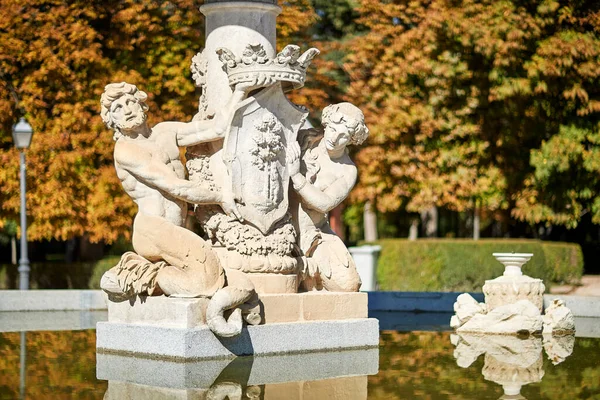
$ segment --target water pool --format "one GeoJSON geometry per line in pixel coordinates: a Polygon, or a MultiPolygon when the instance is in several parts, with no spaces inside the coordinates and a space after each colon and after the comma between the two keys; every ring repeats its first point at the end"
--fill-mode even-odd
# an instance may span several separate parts
{"type": "Polygon", "coordinates": [[[300,355],[295,359],[262,358],[240,357],[233,362],[225,359],[210,367],[215,369],[214,382],[207,372],[206,364],[199,362],[190,366],[175,363],[162,369],[155,361],[135,359],[135,363],[125,365],[121,373],[113,371],[120,380],[105,381],[96,376],[104,374],[101,363],[113,362],[103,354],[96,355],[94,330],[73,331],[0,332],[0,399],[27,399],[61,398],[87,399],[118,398],[161,398],[235,399],[242,398],[269,399],[283,398],[382,399],[558,399],[600,399],[600,339],[577,337],[572,344],[572,353],[563,359],[548,358],[541,338],[527,341],[514,338],[518,342],[498,343],[487,354],[481,350],[482,343],[469,344],[465,362],[465,341],[446,331],[381,331],[376,371],[361,372],[361,361],[368,365],[370,357],[377,357],[377,349],[364,353],[337,352],[300,355]],[[526,380],[518,395],[505,395],[502,379],[514,379],[516,375],[526,380]],[[274,366],[287,365],[275,375],[258,377],[255,372],[262,364],[274,366]],[[123,374],[133,370],[145,377],[146,382],[124,383],[128,380],[123,374]],[[168,383],[167,370],[174,367],[181,368],[177,383],[168,383]],[[310,371],[299,371],[304,360],[316,366],[310,371]],[[514,364],[515,358],[525,359],[523,366],[514,364]],[[342,377],[336,377],[337,371],[342,371],[342,377]],[[527,353],[524,358],[517,353],[527,353]],[[148,371],[138,371],[148,366],[148,371]]]}

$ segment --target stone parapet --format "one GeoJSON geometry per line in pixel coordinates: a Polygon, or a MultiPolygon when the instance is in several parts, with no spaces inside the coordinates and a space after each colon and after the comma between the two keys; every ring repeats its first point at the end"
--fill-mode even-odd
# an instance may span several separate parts
{"type": "Polygon", "coordinates": [[[106,295],[100,290],[77,290],[70,289],[66,290],[0,290],[0,312],[29,311],[62,311],[85,310],[101,310],[106,309],[105,299],[106,295]]]}
{"type": "MultiPolygon", "coordinates": [[[[203,4],[217,4],[215,3],[222,4],[231,3],[233,2],[238,3],[241,1],[223,0],[205,0],[203,4]]],[[[260,3],[276,5],[278,4],[277,0],[243,0],[244,2],[255,3],[260,3]]]]}

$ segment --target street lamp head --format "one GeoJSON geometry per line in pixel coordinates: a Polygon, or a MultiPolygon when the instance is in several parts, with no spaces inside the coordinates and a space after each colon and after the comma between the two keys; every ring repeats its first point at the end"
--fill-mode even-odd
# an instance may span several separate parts
{"type": "Polygon", "coordinates": [[[30,145],[33,133],[33,130],[29,123],[24,118],[20,118],[20,120],[17,124],[13,126],[13,138],[16,148],[21,149],[27,149],[30,145]]]}

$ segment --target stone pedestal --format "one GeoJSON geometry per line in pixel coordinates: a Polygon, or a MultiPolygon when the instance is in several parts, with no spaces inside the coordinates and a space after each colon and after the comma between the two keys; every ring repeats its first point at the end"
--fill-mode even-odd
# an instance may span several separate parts
{"type": "Polygon", "coordinates": [[[205,314],[208,299],[181,299],[162,297],[137,297],[133,302],[127,301],[117,303],[109,301],[109,321],[97,324],[97,349],[99,353],[120,354],[176,360],[195,360],[221,358],[232,358],[236,356],[253,355],[282,354],[377,347],[379,336],[378,320],[368,318],[367,293],[343,293],[314,292],[297,294],[260,295],[260,312],[262,319],[262,325],[244,327],[241,335],[231,338],[217,338],[206,325],[205,314]]]}
{"type": "Polygon", "coordinates": [[[532,278],[522,273],[522,266],[534,255],[529,253],[494,253],[493,256],[506,267],[502,276],[492,280],[487,280],[483,287],[483,291],[485,295],[485,302],[489,312],[497,307],[515,303],[521,300],[528,300],[538,308],[541,314],[543,307],[543,296],[545,289],[543,282],[539,279],[532,278]]]}
{"type": "Polygon", "coordinates": [[[528,300],[538,308],[541,314],[543,307],[543,295],[545,290],[545,286],[542,280],[523,275],[514,277],[510,276],[502,276],[492,280],[487,280],[483,287],[483,292],[485,296],[485,302],[489,311],[503,305],[513,304],[520,300],[528,300]]]}
{"type": "Polygon", "coordinates": [[[361,279],[362,283],[360,290],[363,291],[377,291],[377,278],[376,274],[378,257],[381,250],[381,246],[361,246],[359,247],[352,247],[348,249],[350,252],[356,265],[357,271],[361,279]]]}

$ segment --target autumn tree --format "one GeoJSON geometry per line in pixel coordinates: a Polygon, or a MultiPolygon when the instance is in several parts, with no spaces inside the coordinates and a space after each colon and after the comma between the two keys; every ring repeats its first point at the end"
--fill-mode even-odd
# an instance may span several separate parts
{"type": "MultiPolygon", "coordinates": [[[[112,134],[104,127],[99,114],[99,99],[105,85],[111,82],[123,80],[134,83],[149,94],[149,117],[151,125],[164,120],[189,120],[197,109],[197,98],[189,70],[190,61],[193,55],[202,48],[204,41],[203,17],[198,9],[202,2],[194,0],[149,1],[124,0],[96,2],[53,0],[1,0],[0,35],[0,227],[9,219],[17,219],[19,205],[18,155],[12,144],[11,128],[20,115],[25,115],[35,132],[28,154],[28,235],[31,240],[51,239],[64,240],[86,234],[91,241],[113,242],[121,235],[129,235],[135,206],[122,189],[114,171],[112,154],[113,148],[112,134]]],[[[278,27],[281,39],[293,38],[294,33],[305,29],[313,20],[314,12],[307,0],[286,2],[278,27]]],[[[300,95],[302,101],[314,97],[323,103],[326,96],[314,88],[308,95],[300,95]]]]}
{"type": "Polygon", "coordinates": [[[496,0],[455,2],[446,0],[388,1],[360,0],[360,23],[368,28],[368,33],[350,40],[345,47],[349,54],[345,66],[352,79],[346,98],[363,107],[372,135],[368,143],[358,154],[360,182],[353,199],[375,201],[380,212],[397,210],[420,211],[436,205],[458,211],[472,209],[477,204],[488,210],[510,209],[514,217],[531,222],[545,221],[575,226],[583,213],[592,212],[596,222],[600,222],[600,206],[598,148],[598,80],[600,73],[598,26],[600,20],[599,3],[591,1],[540,1],[496,0]]]}

